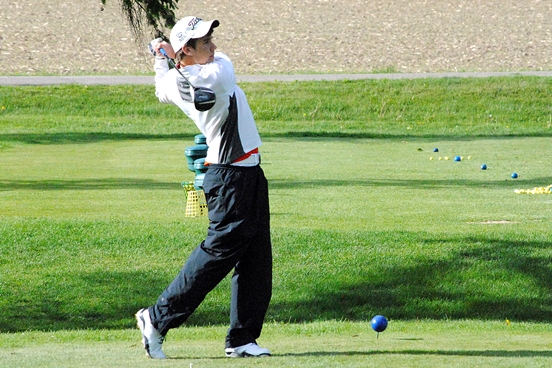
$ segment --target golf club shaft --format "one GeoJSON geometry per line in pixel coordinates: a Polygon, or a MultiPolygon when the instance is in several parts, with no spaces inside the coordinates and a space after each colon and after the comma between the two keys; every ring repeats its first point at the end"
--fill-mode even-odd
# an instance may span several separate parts
{"type": "Polygon", "coordinates": [[[194,87],[191,83],[176,66],[176,65],[172,59],[167,55],[166,51],[162,48],[160,48],[159,51],[167,60],[170,65],[175,69],[177,70],[177,71],[192,88],[194,88],[194,87]]]}

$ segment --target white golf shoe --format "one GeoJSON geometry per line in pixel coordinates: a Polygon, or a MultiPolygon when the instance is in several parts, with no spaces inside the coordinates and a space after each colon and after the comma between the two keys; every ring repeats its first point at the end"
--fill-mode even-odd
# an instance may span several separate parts
{"type": "Polygon", "coordinates": [[[227,357],[235,358],[242,357],[266,357],[271,355],[269,349],[262,348],[255,343],[251,343],[237,347],[231,348],[226,348],[225,351],[227,357]]]}
{"type": "Polygon", "coordinates": [[[136,314],[137,323],[142,335],[142,343],[145,349],[146,354],[149,358],[156,359],[167,359],[164,353],[161,349],[164,338],[152,325],[148,309],[140,309],[136,314]]]}

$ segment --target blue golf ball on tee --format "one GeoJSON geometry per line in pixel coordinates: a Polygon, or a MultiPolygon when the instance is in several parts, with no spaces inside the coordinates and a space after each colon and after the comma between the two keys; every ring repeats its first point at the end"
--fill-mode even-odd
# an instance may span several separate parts
{"type": "Polygon", "coordinates": [[[388,325],[388,321],[387,320],[384,316],[380,315],[377,315],[372,318],[371,322],[371,326],[373,330],[379,333],[385,331],[388,325]]]}

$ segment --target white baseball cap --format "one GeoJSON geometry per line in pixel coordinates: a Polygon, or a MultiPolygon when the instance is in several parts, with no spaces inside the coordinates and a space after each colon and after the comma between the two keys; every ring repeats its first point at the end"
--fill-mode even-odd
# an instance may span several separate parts
{"type": "Polygon", "coordinates": [[[220,24],[218,20],[204,21],[200,18],[193,16],[189,16],[179,20],[171,30],[170,39],[171,46],[176,54],[190,39],[205,37],[209,33],[212,28],[216,28],[220,24]]]}

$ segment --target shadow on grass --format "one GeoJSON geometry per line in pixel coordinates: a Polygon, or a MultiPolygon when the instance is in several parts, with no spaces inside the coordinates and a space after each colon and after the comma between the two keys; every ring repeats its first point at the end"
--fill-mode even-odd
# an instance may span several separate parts
{"type": "Polygon", "coordinates": [[[492,357],[546,357],[552,357],[552,351],[510,350],[439,350],[412,350],[395,350],[391,351],[381,350],[357,351],[337,352],[311,352],[299,353],[277,354],[273,354],[273,356],[292,357],[302,357],[345,356],[360,356],[383,355],[432,355],[455,356],[469,356],[492,357]]]}
{"type": "MultiPolygon", "coordinates": [[[[369,187],[406,187],[414,189],[421,189],[444,188],[460,186],[461,187],[474,187],[478,188],[485,187],[508,187],[516,188],[520,186],[520,181],[512,180],[500,180],[490,181],[459,179],[445,179],[441,180],[433,179],[426,180],[422,179],[412,179],[402,180],[398,179],[350,180],[308,180],[302,181],[280,180],[272,179],[269,184],[271,189],[290,189],[313,188],[340,187],[362,186],[369,187]]],[[[548,185],[552,182],[552,176],[547,177],[531,178],[531,186],[548,185]]]]}
{"type": "MultiPolygon", "coordinates": [[[[313,282],[311,296],[292,302],[274,302],[270,311],[276,320],[287,320],[295,322],[308,322],[316,319],[327,320],[370,320],[374,314],[383,314],[396,319],[440,319],[449,318],[456,319],[513,320],[547,322],[552,321],[552,263],[549,256],[552,242],[516,241],[470,237],[455,239],[420,239],[416,241],[424,247],[451,249],[445,257],[434,259],[421,258],[417,259],[392,260],[376,256],[359,258],[358,264],[351,262],[342,265],[344,272],[348,269],[358,275],[358,281],[334,286],[313,282]]],[[[320,269],[320,277],[324,276],[324,270],[332,265],[312,264],[313,268],[320,269]]]]}
{"type": "Polygon", "coordinates": [[[476,133],[469,135],[464,135],[457,133],[446,134],[444,133],[416,133],[406,134],[400,133],[358,132],[345,132],[335,131],[337,132],[327,131],[320,132],[314,131],[291,131],[283,133],[263,133],[262,136],[268,138],[292,138],[301,139],[305,138],[332,139],[403,139],[411,140],[420,139],[433,139],[451,141],[465,141],[489,139],[527,138],[535,137],[552,137],[552,132],[544,131],[540,132],[515,134],[515,133],[504,135],[494,134],[476,133]]]}
{"type": "Polygon", "coordinates": [[[181,133],[161,134],[129,133],[88,132],[76,133],[44,133],[40,134],[26,133],[0,134],[0,142],[18,142],[28,144],[39,144],[43,145],[58,144],[81,144],[94,143],[104,141],[150,140],[177,140],[193,141],[194,134],[181,133]]]}
{"type": "MultiPolygon", "coordinates": [[[[321,357],[344,356],[360,356],[389,355],[410,355],[449,356],[485,357],[520,358],[535,358],[540,357],[545,358],[552,357],[552,351],[522,350],[431,350],[417,350],[410,349],[406,350],[378,350],[356,351],[318,351],[298,353],[294,353],[272,354],[272,357],[321,357]]],[[[205,356],[189,357],[177,357],[171,356],[169,360],[207,360],[225,360],[228,358],[218,356],[205,358],[205,356]]]]}
{"type": "Polygon", "coordinates": [[[166,275],[159,272],[111,272],[86,273],[73,275],[53,276],[45,275],[38,286],[40,290],[32,295],[40,295],[39,299],[24,295],[19,295],[17,290],[0,290],[3,297],[14,301],[8,305],[4,305],[2,313],[5,318],[0,327],[0,332],[18,332],[30,330],[41,330],[45,331],[91,329],[114,329],[127,328],[134,325],[133,315],[141,308],[149,306],[155,301],[160,288],[167,283],[166,275]]]}
{"type": "MultiPolygon", "coordinates": [[[[437,179],[425,180],[421,179],[403,180],[396,179],[382,180],[316,180],[294,181],[273,179],[269,184],[271,189],[290,189],[344,187],[356,186],[373,187],[405,187],[415,189],[428,189],[458,187],[472,187],[476,188],[487,187],[491,188],[496,187],[516,188],[520,186],[520,181],[510,180],[482,181],[478,180],[457,179],[435,180],[437,179]]],[[[160,182],[148,179],[122,178],[104,178],[106,179],[82,180],[0,180],[0,191],[23,190],[42,190],[46,191],[65,190],[102,190],[125,189],[181,189],[180,183],[174,182],[160,182]]],[[[531,178],[531,186],[548,186],[552,181],[552,177],[531,178]]]]}
{"type": "MultiPolygon", "coordinates": [[[[365,251],[359,250],[357,259],[335,259],[327,261],[310,256],[299,270],[283,265],[278,266],[286,271],[285,279],[279,281],[266,320],[297,323],[325,320],[369,321],[374,314],[382,314],[394,319],[470,319],[548,322],[552,321],[552,270],[549,252],[552,247],[552,241],[514,241],[473,237],[442,239],[427,238],[422,234],[384,234],[369,233],[361,235],[368,240],[365,251]],[[437,259],[419,257],[412,259],[381,255],[375,256],[370,244],[384,243],[386,236],[393,236],[396,242],[414,242],[423,247],[441,247],[449,250],[437,259]],[[305,281],[298,287],[293,285],[297,279],[305,281]],[[327,276],[331,269],[332,277],[327,276]]],[[[79,272],[78,268],[73,272],[35,276],[39,281],[26,282],[24,286],[16,282],[3,280],[0,290],[2,297],[2,332],[15,332],[29,330],[106,329],[132,328],[134,324],[133,314],[140,308],[153,303],[178,269],[117,272],[109,271],[79,272]]],[[[228,304],[218,302],[209,302],[199,308],[187,322],[191,325],[204,326],[228,323],[228,304]]],[[[348,240],[344,234],[339,246],[346,250],[348,240]]],[[[226,286],[218,291],[219,296],[228,293],[226,286]]],[[[284,277],[278,271],[274,278],[284,277]]],[[[303,234],[306,240],[310,234],[303,234]]]]}
{"type": "Polygon", "coordinates": [[[25,190],[41,190],[45,191],[64,190],[102,190],[125,189],[155,189],[159,190],[174,189],[182,189],[181,183],[173,182],[160,182],[148,179],[120,178],[107,178],[105,179],[67,180],[0,180],[0,191],[25,190]]]}
{"type": "MultiPolygon", "coordinates": [[[[262,132],[263,138],[308,139],[332,140],[343,139],[392,139],[403,140],[428,139],[454,141],[466,141],[488,139],[507,139],[511,138],[552,137],[552,132],[547,131],[530,133],[501,135],[493,134],[485,134],[461,135],[457,133],[449,134],[432,134],[412,133],[408,134],[375,132],[337,132],[295,131],[278,133],[262,132]]],[[[161,133],[157,134],[133,133],[91,132],[61,132],[59,133],[8,133],[0,134],[0,142],[18,142],[28,144],[40,144],[44,145],[55,144],[79,144],[94,143],[104,141],[149,140],[174,140],[193,141],[195,134],[187,133],[161,133]]]]}

